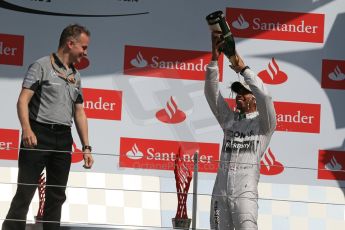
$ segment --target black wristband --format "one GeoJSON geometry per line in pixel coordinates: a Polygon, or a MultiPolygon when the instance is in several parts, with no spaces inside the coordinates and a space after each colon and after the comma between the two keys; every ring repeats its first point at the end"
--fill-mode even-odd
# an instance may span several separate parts
{"type": "Polygon", "coordinates": [[[240,72],[241,75],[243,75],[243,74],[246,69],[250,69],[250,67],[249,66],[245,66],[240,72]]]}
{"type": "Polygon", "coordinates": [[[90,150],[91,153],[92,151],[92,147],[88,145],[86,145],[82,147],[82,151],[85,151],[86,149],[90,150]]]}

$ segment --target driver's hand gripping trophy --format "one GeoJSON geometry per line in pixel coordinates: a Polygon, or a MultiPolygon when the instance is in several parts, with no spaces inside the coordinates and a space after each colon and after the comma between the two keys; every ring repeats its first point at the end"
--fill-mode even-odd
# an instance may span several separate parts
{"type": "Polygon", "coordinates": [[[206,19],[208,23],[210,29],[215,33],[212,34],[219,34],[219,47],[218,51],[224,53],[225,55],[229,60],[231,64],[231,68],[238,66],[239,62],[236,52],[234,39],[227,22],[222,11],[216,11],[206,16],[206,19]]]}

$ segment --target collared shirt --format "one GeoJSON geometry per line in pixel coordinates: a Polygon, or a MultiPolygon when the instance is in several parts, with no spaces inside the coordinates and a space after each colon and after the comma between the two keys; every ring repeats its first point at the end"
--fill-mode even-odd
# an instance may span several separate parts
{"type": "Polygon", "coordinates": [[[83,97],[81,89],[81,84],[80,73],[75,69],[73,65],[67,70],[55,53],[50,56],[44,57],[31,64],[27,72],[23,81],[22,87],[30,89],[35,92],[29,104],[29,118],[42,123],[53,124],[61,124],[71,126],[73,121],[72,120],[75,110],[75,103],[83,103],[83,97]],[[67,80],[72,78],[75,80],[67,80]]]}

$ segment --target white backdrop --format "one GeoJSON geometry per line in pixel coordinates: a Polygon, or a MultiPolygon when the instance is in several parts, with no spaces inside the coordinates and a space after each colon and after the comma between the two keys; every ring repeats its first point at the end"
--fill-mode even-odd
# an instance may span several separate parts
{"type": "MultiPolygon", "coordinates": [[[[345,77],[344,14],[345,4],[342,0],[309,1],[229,1],[183,0],[167,1],[140,0],[98,1],[87,0],[69,1],[19,1],[0,1],[0,100],[1,104],[0,135],[0,167],[16,167],[20,127],[16,113],[16,103],[24,74],[30,64],[37,59],[56,51],[60,34],[63,28],[70,23],[79,23],[86,26],[91,32],[91,41],[88,53],[88,62],[80,67],[85,97],[85,107],[89,118],[90,142],[94,149],[95,164],[91,172],[151,176],[172,179],[171,163],[180,143],[191,146],[187,155],[198,149],[202,155],[200,180],[206,180],[207,192],[212,188],[218,156],[222,141],[222,132],[211,112],[203,95],[204,66],[209,62],[211,48],[210,35],[205,16],[218,9],[225,12],[235,38],[238,52],[242,55],[246,62],[267,84],[276,104],[278,126],[263,160],[267,166],[262,169],[261,183],[337,187],[344,187],[345,173],[345,135],[344,103],[345,77]]],[[[239,77],[228,67],[229,62],[225,59],[220,61],[222,74],[221,91],[227,98],[230,94],[229,85],[239,77]]],[[[84,172],[81,160],[76,158],[71,171],[84,172]]],[[[76,148],[81,148],[77,134],[74,129],[76,148]]],[[[173,191],[175,184],[166,185],[173,191]]]]}

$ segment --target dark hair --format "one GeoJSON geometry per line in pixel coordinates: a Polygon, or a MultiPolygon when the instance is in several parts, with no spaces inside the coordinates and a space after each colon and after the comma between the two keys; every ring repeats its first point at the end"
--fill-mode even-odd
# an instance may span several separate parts
{"type": "Polygon", "coordinates": [[[90,33],[85,27],[78,24],[72,24],[68,26],[61,32],[59,43],[59,48],[63,47],[69,39],[78,39],[81,34],[84,33],[88,36],[90,36],[90,33]]]}

